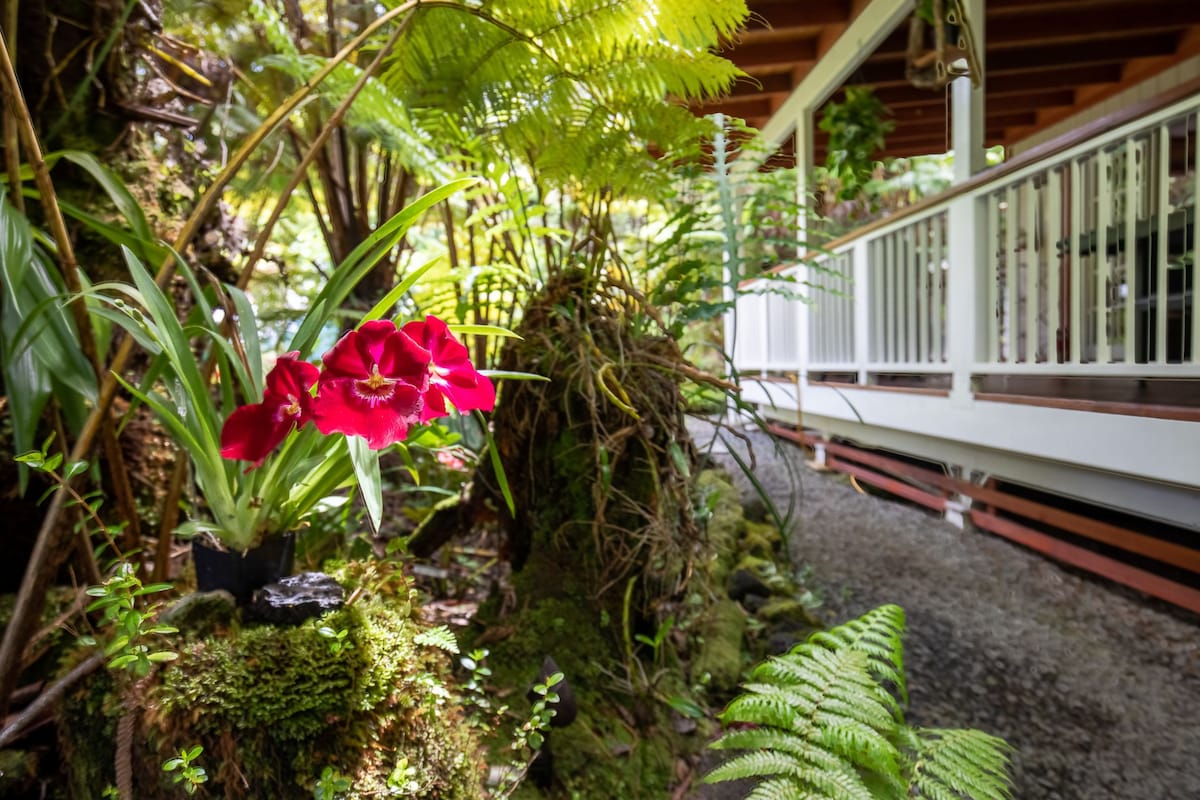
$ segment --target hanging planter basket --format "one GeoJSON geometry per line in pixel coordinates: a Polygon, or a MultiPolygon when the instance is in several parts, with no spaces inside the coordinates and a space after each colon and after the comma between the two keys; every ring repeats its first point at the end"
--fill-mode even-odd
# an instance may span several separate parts
{"type": "Polygon", "coordinates": [[[910,22],[908,43],[906,53],[906,79],[916,87],[933,90],[943,89],[954,77],[969,76],[974,86],[979,84],[981,69],[970,27],[958,0],[920,0],[910,22]]]}

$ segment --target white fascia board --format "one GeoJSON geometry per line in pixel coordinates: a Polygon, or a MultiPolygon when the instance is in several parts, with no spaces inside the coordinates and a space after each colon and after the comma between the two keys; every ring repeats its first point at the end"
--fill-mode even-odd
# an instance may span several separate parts
{"type": "Polygon", "coordinates": [[[799,84],[760,131],[759,139],[778,147],[792,132],[800,115],[815,107],[839,87],[897,26],[912,12],[915,0],[870,0],[864,8],[799,84]]]}

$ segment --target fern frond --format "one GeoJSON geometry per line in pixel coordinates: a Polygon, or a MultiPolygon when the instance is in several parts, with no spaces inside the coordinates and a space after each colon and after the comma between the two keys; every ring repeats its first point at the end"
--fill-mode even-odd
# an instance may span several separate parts
{"type": "Polygon", "coordinates": [[[834,650],[849,648],[868,654],[871,658],[871,671],[878,679],[894,683],[903,703],[907,703],[907,694],[904,676],[902,639],[905,631],[905,612],[897,605],[885,605],[868,612],[861,617],[827,631],[814,634],[808,641],[834,650]]]}
{"type": "Polygon", "coordinates": [[[750,778],[763,778],[749,796],[753,798],[902,798],[921,797],[930,800],[1009,800],[1008,747],[1004,741],[975,730],[915,730],[904,723],[900,705],[888,687],[904,692],[902,642],[905,615],[898,606],[885,606],[847,624],[814,636],[782,656],[771,658],[754,669],[743,693],[731,702],[721,717],[724,722],[751,723],[756,727],[727,732],[711,746],[716,749],[748,751],[722,764],[704,779],[709,782],[750,778]]]}
{"type": "Polygon", "coordinates": [[[814,766],[788,754],[772,751],[760,750],[739,755],[721,765],[704,777],[704,782],[711,783],[760,777],[784,779],[794,792],[814,792],[819,796],[850,800],[873,800],[873,796],[859,775],[847,764],[843,762],[828,768],[814,766]]]}
{"type": "Polygon", "coordinates": [[[977,730],[959,729],[931,729],[916,731],[920,746],[911,757],[911,781],[920,793],[916,796],[939,800],[946,798],[981,800],[1008,800],[1011,796],[1011,785],[1008,776],[1010,746],[1003,740],[977,730]]]}
{"type": "Polygon", "coordinates": [[[827,800],[823,795],[809,791],[795,781],[787,778],[773,778],[759,782],[744,799],[747,800],[827,800]]]}
{"type": "Polygon", "coordinates": [[[445,624],[423,631],[414,636],[413,641],[417,644],[437,648],[456,655],[460,652],[457,640],[453,632],[445,624]]]}

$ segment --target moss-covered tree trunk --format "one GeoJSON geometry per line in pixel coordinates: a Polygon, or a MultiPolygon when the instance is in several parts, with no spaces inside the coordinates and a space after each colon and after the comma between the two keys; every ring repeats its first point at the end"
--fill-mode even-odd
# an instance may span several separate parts
{"type": "MultiPolygon", "coordinates": [[[[516,381],[507,383],[494,418],[496,445],[514,499],[515,515],[506,518],[508,553],[515,572],[518,595],[529,602],[570,594],[610,612],[622,611],[627,583],[634,580],[633,613],[641,619],[653,615],[655,601],[677,594],[686,578],[700,534],[693,518],[689,479],[693,450],[685,425],[678,366],[683,360],[673,339],[645,333],[650,327],[635,300],[618,287],[581,270],[568,270],[555,277],[525,310],[519,335],[502,353],[501,369],[541,374],[548,382],[516,381]]],[[[496,492],[495,477],[484,477],[496,492]]]]}

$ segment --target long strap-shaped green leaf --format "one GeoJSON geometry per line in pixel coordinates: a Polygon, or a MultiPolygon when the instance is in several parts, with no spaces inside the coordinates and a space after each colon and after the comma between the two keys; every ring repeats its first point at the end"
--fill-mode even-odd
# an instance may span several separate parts
{"type": "Polygon", "coordinates": [[[341,305],[353,289],[374,265],[401,240],[411,226],[430,208],[464,188],[476,182],[472,177],[450,182],[427,193],[389,219],[349,254],[337,268],[316,298],[291,343],[290,349],[299,351],[303,359],[309,355],[324,324],[341,305]]]}

